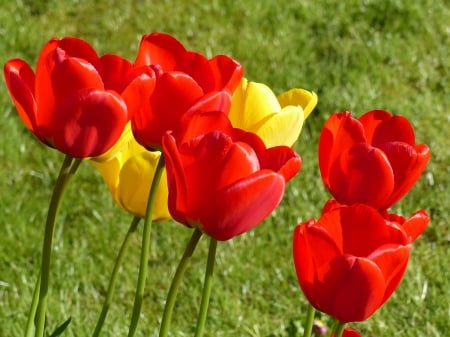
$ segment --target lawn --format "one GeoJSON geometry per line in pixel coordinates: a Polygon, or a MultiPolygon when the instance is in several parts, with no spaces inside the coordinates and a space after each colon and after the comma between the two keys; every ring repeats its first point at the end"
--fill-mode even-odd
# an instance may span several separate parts
{"type": "MultiPolygon", "coordinates": [[[[271,217],[252,231],[219,245],[206,336],[296,337],[306,313],[307,304],[297,283],[291,255],[292,230],[298,222],[317,216],[329,195],[322,186],[317,161],[317,142],[322,125],[331,113],[350,109],[356,116],[373,109],[383,109],[407,117],[415,127],[417,142],[428,144],[432,152],[430,163],[416,186],[393,210],[406,216],[423,207],[429,212],[432,220],[426,231],[414,245],[407,272],[397,292],[379,311],[365,322],[354,325],[364,336],[385,337],[391,336],[442,337],[450,331],[450,265],[448,254],[450,247],[449,203],[450,159],[449,123],[450,119],[450,56],[450,7],[445,0],[403,1],[399,0],[297,1],[214,1],[86,0],[25,0],[16,2],[0,0],[0,64],[19,56],[34,66],[41,47],[52,37],[75,36],[88,40],[100,54],[117,53],[133,61],[142,34],[158,31],[171,33],[187,47],[208,55],[227,54],[242,63],[247,79],[268,84],[277,94],[297,86],[314,91],[319,95],[319,104],[307,121],[295,148],[303,159],[302,171],[289,183],[283,201],[271,217]]],[[[63,155],[40,144],[23,125],[2,82],[0,89],[0,163],[0,336],[22,336],[40,261],[41,242],[48,203],[63,155]]],[[[132,217],[116,207],[99,175],[87,161],[82,166],[69,188],[57,221],[50,289],[48,325],[50,331],[71,316],[72,321],[64,336],[90,336],[100,310],[115,257],[132,217]]],[[[181,225],[168,221],[153,226],[147,290],[137,336],[157,336],[161,315],[170,281],[191,231],[181,225]]],[[[130,318],[140,253],[140,228],[134,237],[120,273],[114,303],[104,326],[104,336],[126,336],[130,318]]],[[[207,240],[202,238],[180,290],[170,336],[188,336],[193,334],[200,297],[207,251],[207,240]]]]}

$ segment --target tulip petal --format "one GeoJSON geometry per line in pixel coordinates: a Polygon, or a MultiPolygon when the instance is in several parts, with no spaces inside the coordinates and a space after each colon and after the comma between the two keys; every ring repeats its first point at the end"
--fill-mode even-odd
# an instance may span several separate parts
{"type": "Polygon", "coordinates": [[[367,259],[344,255],[336,257],[329,266],[324,266],[322,270],[318,270],[319,278],[316,282],[323,282],[323,286],[317,288],[320,298],[317,307],[343,323],[363,321],[373,314],[379,307],[383,300],[385,285],[383,274],[375,263],[367,259]]]}
{"type": "Polygon", "coordinates": [[[37,120],[37,105],[34,97],[35,77],[32,69],[25,61],[18,59],[12,59],[5,64],[4,69],[4,75],[7,86],[13,101],[21,118],[28,129],[32,131],[41,141],[44,141],[40,134],[37,120]]]}
{"type": "Polygon", "coordinates": [[[133,132],[137,141],[148,149],[159,149],[164,132],[176,130],[183,114],[187,112],[192,105],[203,95],[203,91],[191,77],[183,73],[177,72],[169,72],[161,75],[156,81],[155,87],[150,100],[150,104],[145,104],[141,110],[133,116],[132,121],[133,132]]]}
{"type": "Polygon", "coordinates": [[[303,125],[304,117],[303,110],[299,107],[290,106],[285,108],[280,112],[267,117],[262,125],[254,131],[264,142],[268,148],[282,145],[293,146],[300,134],[303,125]]]}
{"type": "Polygon", "coordinates": [[[105,55],[100,58],[98,64],[97,69],[103,81],[104,87],[107,90],[113,90],[120,94],[123,92],[126,87],[136,75],[132,64],[127,60],[120,57],[116,55],[105,55]]]}
{"type": "Polygon", "coordinates": [[[53,141],[54,147],[63,152],[78,158],[99,156],[105,152],[114,145],[121,135],[128,120],[127,112],[127,108],[121,97],[114,92],[109,92],[85,89],[78,92],[68,97],[57,106],[55,112],[54,121],[50,124],[44,127],[48,128],[47,133],[54,136],[53,141]]]}
{"type": "Polygon", "coordinates": [[[414,242],[425,230],[430,220],[430,216],[428,214],[425,210],[419,210],[406,220],[402,225],[405,231],[410,237],[412,242],[414,242]]]}
{"type": "MultiPolygon", "coordinates": [[[[39,122],[43,125],[49,125],[54,118],[53,114],[60,100],[72,95],[79,90],[86,88],[103,90],[104,88],[102,79],[93,65],[84,60],[75,58],[69,58],[62,49],[58,48],[51,54],[49,54],[46,60],[41,60],[36,71],[36,100],[39,110],[39,122]]],[[[45,138],[48,139],[53,135],[42,132],[45,138]]]]}
{"type": "Polygon", "coordinates": [[[411,145],[415,145],[415,138],[414,131],[407,119],[402,116],[392,116],[389,112],[382,110],[373,110],[366,113],[359,118],[359,121],[363,124],[368,143],[378,147],[387,142],[391,142],[395,141],[404,142],[411,145]]]}
{"type": "Polygon", "coordinates": [[[150,34],[144,35],[141,40],[137,56],[135,62],[136,66],[152,65],[157,64],[161,66],[164,71],[172,71],[177,63],[178,57],[186,52],[186,50],[180,42],[173,37],[167,34],[155,32],[150,34]]]}
{"type": "MultiPolygon", "coordinates": [[[[349,149],[343,150],[338,159],[334,161],[329,171],[329,188],[335,199],[341,203],[350,205],[356,203],[364,203],[372,206],[376,208],[380,208],[384,207],[386,202],[394,189],[394,176],[389,161],[381,150],[371,147],[366,144],[361,143],[355,145],[349,149]]],[[[337,148],[332,151],[337,151],[337,148]]]]}
{"type": "Polygon", "coordinates": [[[380,305],[387,301],[398,286],[406,270],[408,262],[410,250],[410,245],[385,244],[380,246],[369,255],[368,258],[377,264],[383,274],[385,282],[385,291],[383,299],[380,305]]]}
{"type": "MultiPolygon", "coordinates": [[[[140,217],[144,218],[146,213],[148,198],[156,167],[161,154],[160,152],[143,151],[138,155],[132,156],[123,166],[120,173],[119,184],[117,192],[117,199],[122,208],[140,217]]],[[[166,171],[164,171],[157,191],[152,218],[153,220],[166,219],[171,218],[167,206],[168,193],[166,171]]]]}
{"type": "Polygon", "coordinates": [[[286,146],[278,146],[267,149],[263,154],[259,155],[262,168],[272,170],[282,175],[287,183],[289,181],[301,170],[302,161],[300,156],[290,148],[286,146]]]}
{"type": "Polygon", "coordinates": [[[243,78],[233,95],[229,117],[234,127],[254,132],[264,123],[268,116],[281,112],[281,108],[274,94],[270,88],[264,84],[260,83],[250,82],[243,78]]]}
{"type": "Polygon", "coordinates": [[[218,55],[209,60],[210,66],[213,72],[215,80],[215,85],[214,90],[219,90],[226,89],[231,95],[238,86],[243,74],[243,68],[238,62],[231,58],[227,56],[223,55],[218,55]]]}
{"type": "Polygon", "coordinates": [[[204,93],[208,93],[216,90],[216,85],[213,71],[211,67],[207,58],[201,54],[196,52],[188,51],[180,56],[174,70],[182,72],[192,77],[202,89],[204,93]]]}
{"type": "Polygon", "coordinates": [[[295,88],[290,90],[279,95],[277,98],[282,108],[289,106],[299,106],[303,109],[304,115],[304,120],[308,117],[313,110],[317,104],[318,100],[316,93],[312,92],[299,88],[295,88]]]}
{"type": "Polygon", "coordinates": [[[205,212],[198,220],[202,225],[202,229],[209,235],[217,240],[228,240],[249,230],[257,225],[262,221],[277,207],[281,200],[284,192],[285,184],[283,177],[273,172],[262,170],[234,184],[220,193],[212,204],[205,206],[205,212]]]}
{"type": "MultiPolygon", "coordinates": [[[[366,257],[378,248],[387,242],[399,245],[405,245],[409,242],[407,237],[401,227],[392,225],[387,225],[386,221],[380,213],[375,209],[369,206],[362,204],[358,204],[351,207],[345,207],[338,209],[338,213],[341,218],[335,223],[339,223],[342,231],[342,248],[345,253],[361,257],[366,257]],[[365,239],[370,237],[370,241],[365,239]]],[[[331,226],[326,227],[333,238],[336,234],[330,232],[331,226]]],[[[327,217],[328,213],[323,216],[327,217]]]]}
{"type": "Polygon", "coordinates": [[[417,181],[425,169],[430,157],[430,149],[425,145],[418,145],[414,147],[406,143],[398,142],[390,142],[388,143],[384,143],[379,147],[386,155],[392,168],[394,175],[395,183],[393,192],[389,199],[384,206],[386,208],[394,204],[408,193],[409,191],[417,181]]]}
{"type": "Polygon", "coordinates": [[[318,154],[320,172],[324,183],[326,187],[330,188],[330,181],[331,167],[342,152],[358,143],[365,143],[366,141],[362,124],[356,119],[351,116],[350,112],[332,114],[326,122],[321,132],[319,140],[319,156],[318,154]]]}

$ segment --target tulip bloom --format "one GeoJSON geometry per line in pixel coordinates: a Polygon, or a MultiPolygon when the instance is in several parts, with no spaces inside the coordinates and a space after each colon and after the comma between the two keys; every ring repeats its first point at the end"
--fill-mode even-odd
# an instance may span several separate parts
{"type": "Polygon", "coordinates": [[[345,204],[364,203],[379,209],[387,209],[407,194],[423,172],[428,162],[430,155],[430,150],[425,144],[416,145],[414,131],[408,120],[400,116],[393,116],[388,112],[381,110],[374,110],[365,114],[358,119],[353,118],[349,112],[345,112],[333,114],[324,125],[319,142],[319,162],[320,170],[324,184],[338,202],[345,204]]]}
{"type": "Polygon", "coordinates": [[[318,221],[312,220],[301,223],[294,229],[293,252],[295,266],[299,283],[306,297],[315,308],[330,315],[343,323],[365,320],[375,312],[381,305],[385,303],[398,286],[406,269],[410,251],[411,240],[403,228],[396,223],[385,219],[376,209],[364,204],[357,204],[350,206],[341,206],[324,213],[318,221]]]}
{"type": "Polygon", "coordinates": [[[303,89],[292,89],[276,97],[270,88],[263,83],[249,82],[247,79],[243,78],[233,94],[229,117],[234,127],[246,130],[255,133],[263,140],[267,147],[272,147],[281,145],[292,146],[299,137],[304,121],[309,115],[317,104],[317,96],[314,92],[310,92],[303,89]]]}
{"type": "MultiPolygon", "coordinates": [[[[130,125],[128,124],[118,142],[106,153],[99,157],[92,158],[91,162],[100,173],[108,188],[114,200],[118,206],[138,217],[145,218],[150,188],[154,175],[157,162],[162,154],[158,151],[150,152],[136,142],[132,134],[130,125]]],[[[170,219],[167,203],[168,197],[167,179],[165,169],[162,178],[159,184],[152,217],[153,220],[161,220],[170,219]]]]}
{"type": "Polygon", "coordinates": [[[135,66],[151,66],[156,74],[156,81],[155,88],[149,100],[144,103],[139,111],[132,119],[133,132],[138,142],[147,148],[160,150],[162,136],[167,131],[172,131],[178,128],[181,117],[191,111],[217,111],[228,112],[231,104],[231,95],[241,79],[243,71],[241,65],[234,60],[224,55],[219,55],[209,59],[198,53],[186,50],[183,45],[170,35],[159,33],[153,33],[143,36],[135,62],[135,66]]]}
{"type": "Polygon", "coordinates": [[[9,60],[4,67],[4,75],[8,89],[20,116],[29,130],[43,143],[73,157],[81,158],[97,156],[102,154],[115,144],[130,119],[137,102],[148,97],[154,85],[154,79],[151,71],[143,68],[138,72],[131,63],[115,55],[98,56],[94,49],[84,41],[76,38],[64,38],[60,39],[52,39],[43,47],[38,60],[35,74],[27,63],[20,59],[9,60]]]}
{"type": "Polygon", "coordinates": [[[237,129],[232,129],[226,133],[219,130],[198,135],[180,144],[170,132],[163,137],[163,146],[166,162],[169,191],[169,211],[174,219],[190,227],[196,227],[217,240],[227,240],[249,230],[258,224],[274,210],[282,199],[286,183],[300,170],[301,160],[298,154],[288,147],[283,146],[267,149],[262,141],[254,134],[237,129]]]}

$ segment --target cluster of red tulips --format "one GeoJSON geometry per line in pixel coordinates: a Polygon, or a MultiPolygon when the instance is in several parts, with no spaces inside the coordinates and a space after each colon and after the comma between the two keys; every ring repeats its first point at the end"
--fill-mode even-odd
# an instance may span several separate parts
{"type": "Polygon", "coordinates": [[[293,252],[298,280],[305,295],[313,307],[334,317],[339,323],[336,329],[345,323],[363,321],[373,314],[391,296],[398,286],[406,269],[412,243],[425,229],[429,221],[429,215],[423,210],[419,210],[408,218],[388,212],[388,208],[405,196],[415,183],[426,167],[430,154],[429,148],[422,144],[416,145],[413,127],[403,116],[393,116],[384,110],[373,110],[356,119],[348,112],[334,113],[326,122],[320,135],[318,152],[320,172],[325,186],[333,196],[325,205],[318,220],[313,219],[299,224],[294,231],[293,252]]]}
{"type": "MultiPolygon", "coordinates": [[[[67,183],[83,160],[90,161],[100,172],[117,204],[135,216],[132,226],[144,217],[141,263],[129,336],[134,335],[139,318],[145,282],[152,221],[171,218],[194,230],[179,266],[169,293],[159,335],[167,335],[178,284],[195,245],[203,234],[210,238],[210,251],[201,306],[195,336],[202,336],[209,297],[216,242],[228,240],[253,228],[269,216],[282,200],[287,182],[301,170],[301,157],[291,148],[300,133],[303,122],[316,105],[317,95],[302,89],[292,89],[276,97],[267,86],[244,79],[242,66],[229,56],[219,55],[209,59],[199,53],[188,50],[171,35],[160,33],[143,35],[134,63],[116,55],[99,56],[89,44],[78,38],[51,39],[41,50],[35,71],[22,59],[12,59],[5,64],[4,75],[9,92],[20,116],[29,130],[43,143],[66,154],[55,188],[48,215],[36,294],[37,307],[32,306],[25,336],[44,336],[52,241],[58,207],[67,183]]],[[[293,248],[295,265],[300,285],[312,307],[334,317],[338,323],[334,335],[359,334],[348,328],[344,331],[343,324],[364,320],[374,313],[395,291],[405,271],[412,242],[423,232],[429,221],[429,215],[422,209],[408,218],[389,213],[388,209],[408,192],[424,170],[429,158],[429,149],[424,145],[416,145],[413,128],[405,118],[376,109],[356,119],[347,112],[333,114],[326,123],[320,136],[319,161],[323,182],[334,197],[324,207],[320,218],[302,223],[295,229],[293,248]]],[[[93,336],[99,334],[109,306],[106,302],[93,336]]]]}

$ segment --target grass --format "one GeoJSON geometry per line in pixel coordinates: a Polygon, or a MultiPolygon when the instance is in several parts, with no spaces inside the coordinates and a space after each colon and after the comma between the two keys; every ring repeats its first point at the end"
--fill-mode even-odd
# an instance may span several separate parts
{"type": "MultiPolygon", "coordinates": [[[[450,120],[449,79],[450,8],[445,1],[357,0],[340,1],[241,1],[235,4],[229,1],[153,1],[24,0],[15,2],[0,0],[0,64],[13,57],[21,57],[34,65],[42,45],[52,36],[74,35],[90,42],[101,53],[117,53],[133,60],[141,36],[152,31],[163,31],[173,34],[188,47],[211,56],[223,52],[243,63],[246,78],[268,84],[277,93],[293,87],[301,87],[318,92],[320,104],[308,120],[296,148],[305,161],[302,171],[289,185],[283,202],[273,215],[251,232],[219,245],[215,278],[206,336],[295,337],[306,312],[306,303],[297,283],[291,257],[292,230],[299,221],[318,216],[321,206],[328,196],[321,184],[316,157],[317,141],[323,121],[334,111],[352,110],[356,116],[379,107],[408,117],[415,127],[418,142],[427,143],[432,150],[432,159],[425,173],[411,192],[394,210],[405,215],[423,207],[431,213],[432,221],[424,235],[416,242],[405,278],[393,298],[370,319],[356,326],[364,336],[406,336],[423,337],[444,336],[450,329],[450,282],[448,253],[450,244],[448,189],[450,180],[450,143],[448,139],[448,125],[450,120]]],[[[47,205],[62,155],[39,144],[20,122],[4,85],[0,85],[0,135],[0,214],[0,336],[21,336],[36,276],[47,205]]],[[[71,316],[72,322],[65,336],[89,336],[94,329],[115,254],[132,218],[114,205],[100,177],[88,163],[83,163],[64,201],[56,233],[50,290],[48,326],[50,331],[71,316]]],[[[191,231],[174,222],[156,224],[153,231],[148,286],[138,336],[156,336],[169,281],[191,231]]],[[[175,309],[172,336],[187,336],[193,334],[207,251],[207,240],[203,239],[195,253],[175,309]]],[[[138,234],[134,239],[121,272],[114,305],[106,322],[104,336],[126,336],[136,281],[140,242],[138,234]]]]}

